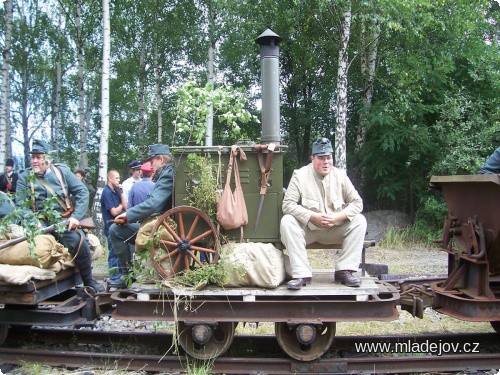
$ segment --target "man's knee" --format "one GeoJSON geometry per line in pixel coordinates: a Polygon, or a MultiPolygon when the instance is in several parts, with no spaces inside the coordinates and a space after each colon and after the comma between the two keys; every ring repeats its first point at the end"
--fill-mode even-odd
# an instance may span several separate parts
{"type": "Polygon", "coordinates": [[[283,216],[280,223],[280,227],[281,231],[282,231],[287,228],[289,228],[293,226],[296,226],[298,223],[297,219],[293,216],[289,214],[287,214],[283,216]]]}
{"type": "Polygon", "coordinates": [[[367,222],[365,217],[361,214],[356,214],[351,221],[351,227],[355,228],[359,228],[359,230],[362,230],[365,234],[366,232],[367,226],[367,222]]]}
{"type": "Polygon", "coordinates": [[[119,227],[117,224],[112,224],[109,229],[109,239],[112,241],[117,238],[119,227]]]}

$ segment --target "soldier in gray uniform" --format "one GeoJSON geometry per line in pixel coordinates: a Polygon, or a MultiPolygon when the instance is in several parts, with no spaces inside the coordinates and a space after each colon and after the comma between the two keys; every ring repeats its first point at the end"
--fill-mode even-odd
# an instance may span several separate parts
{"type": "MultiPolygon", "coordinates": [[[[31,168],[24,170],[19,176],[16,195],[16,204],[27,203],[32,210],[25,209],[22,214],[26,217],[33,216],[33,212],[43,212],[43,202],[54,196],[56,202],[53,206],[54,210],[60,211],[62,216],[67,218],[67,230],[63,233],[53,232],[54,237],[69,250],[71,254],[75,256],[74,260],[85,286],[92,288],[97,292],[104,292],[104,287],[92,278],[92,266],[90,249],[85,234],[79,226],[88,208],[89,194],[85,186],[65,164],[53,164],[50,154],[51,148],[47,143],[41,140],[33,140],[31,155],[31,168]],[[74,206],[69,197],[74,197],[74,206]]],[[[40,225],[45,226],[56,224],[42,218],[40,225]]]]}
{"type": "Polygon", "coordinates": [[[349,179],[345,171],[333,166],[333,149],[330,141],[326,138],[320,138],[313,143],[311,160],[310,164],[294,171],[283,201],[283,216],[280,225],[281,240],[285,246],[289,256],[289,265],[287,272],[293,277],[287,284],[288,289],[296,290],[311,282],[312,273],[307,254],[306,245],[315,242],[326,244],[342,243],[342,250],[336,263],[334,281],[350,287],[357,287],[361,286],[361,280],[353,274],[359,267],[367,225],[365,217],[361,214],[363,203],[361,198],[349,179]]]}
{"type": "Polygon", "coordinates": [[[130,244],[134,244],[137,233],[140,227],[140,222],[154,214],[162,214],[172,207],[173,179],[174,175],[172,163],[172,157],[168,146],[161,144],[150,145],[146,162],[150,161],[155,174],[155,178],[156,182],[154,188],[147,199],[141,203],[116,216],[115,221],[123,219],[127,222],[123,225],[117,224],[112,224],[109,230],[109,234],[119,260],[122,275],[127,274],[127,269],[132,261],[132,254],[130,244]]]}

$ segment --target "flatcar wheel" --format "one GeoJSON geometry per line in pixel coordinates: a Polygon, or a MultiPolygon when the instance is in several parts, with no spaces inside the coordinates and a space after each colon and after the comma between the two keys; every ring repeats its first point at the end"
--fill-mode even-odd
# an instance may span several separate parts
{"type": "Polygon", "coordinates": [[[0,324],[0,345],[3,345],[7,337],[9,330],[9,326],[6,324],[0,324]]]}
{"type": "Polygon", "coordinates": [[[197,267],[201,267],[209,263],[216,264],[219,258],[219,239],[217,230],[210,219],[205,213],[194,207],[188,206],[178,206],[166,212],[158,218],[157,222],[153,228],[152,235],[152,241],[151,256],[154,265],[158,273],[165,278],[169,278],[180,272],[188,271],[197,267]]]}
{"type": "Polygon", "coordinates": [[[333,342],[336,330],[336,323],[334,322],[319,324],[291,324],[284,322],[275,322],[275,332],[278,343],[284,352],[293,358],[302,361],[311,361],[320,357],[329,350],[333,342]]]}
{"type": "Polygon", "coordinates": [[[178,339],[179,343],[186,353],[192,357],[203,360],[212,359],[217,357],[227,351],[232,343],[237,323],[231,322],[207,323],[187,324],[184,322],[177,322],[178,332],[178,339]]]}
{"type": "Polygon", "coordinates": [[[492,327],[496,332],[500,334],[500,321],[491,321],[490,323],[492,327]]]}

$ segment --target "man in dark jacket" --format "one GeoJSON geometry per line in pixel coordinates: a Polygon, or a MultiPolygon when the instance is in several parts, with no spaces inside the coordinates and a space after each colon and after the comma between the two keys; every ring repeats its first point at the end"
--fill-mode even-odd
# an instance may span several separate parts
{"type": "Polygon", "coordinates": [[[18,178],[18,174],[14,172],[14,163],[13,159],[7,159],[6,162],[5,173],[0,176],[0,191],[7,193],[7,194],[16,192],[16,187],[18,178]]]}
{"type": "Polygon", "coordinates": [[[128,266],[132,263],[132,255],[129,244],[134,244],[137,233],[140,227],[140,222],[154,214],[162,214],[171,208],[172,203],[173,181],[173,167],[171,163],[172,157],[168,146],[161,144],[150,145],[147,159],[151,164],[156,176],[156,182],[154,188],[147,199],[141,203],[116,216],[116,220],[125,219],[126,225],[112,224],[109,230],[110,237],[119,260],[122,274],[126,274],[128,266]]]}
{"type": "MultiPolygon", "coordinates": [[[[45,212],[44,204],[50,198],[54,198],[53,210],[61,212],[62,217],[67,217],[67,230],[63,233],[53,232],[54,237],[69,250],[71,254],[75,256],[74,261],[80,272],[84,285],[93,289],[97,292],[105,290],[97,281],[92,278],[92,270],[91,255],[88,242],[84,233],[79,227],[81,218],[83,219],[88,207],[89,194],[87,188],[72,172],[65,164],[53,164],[50,154],[51,148],[47,143],[41,140],[33,140],[31,152],[31,168],[25,170],[19,176],[16,195],[16,205],[26,203],[32,210],[24,209],[23,216],[35,219],[34,213],[45,212]],[[74,208],[72,205],[70,197],[74,197],[74,208]]],[[[56,223],[43,219],[38,218],[40,226],[48,226],[56,223]]]]}

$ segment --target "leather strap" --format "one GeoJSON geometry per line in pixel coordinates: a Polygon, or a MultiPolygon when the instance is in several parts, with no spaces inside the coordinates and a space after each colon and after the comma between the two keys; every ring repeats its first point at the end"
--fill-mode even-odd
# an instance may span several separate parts
{"type": "MultiPolygon", "coordinates": [[[[62,176],[59,170],[55,165],[51,165],[52,169],[54,172],[58,180],[63,191],[64,201],[63,201],[44,179],[37,176],[38,181],[55,197],[59,204],[63,209],[65,211],[70,210],[72,206],[69,197],[68,197],[64,183],[62,179],[62,176]]],[[[34,191],[34,186],[33,182],[30,182],[32,194],[32,201],[33,211],[36,211],[34,191]]]]}
{"type": "Polygon", "coordinates": [[[58,180],[63,191],[65,201],[66,205],[67,206],[65,210],[67,210],[71,208],[71,202],[67,193],[65,185],[63,181],[62,176],[60,170],[56,167],[57,166],[52,164],[51,166],[58,180]]]}
{"type": "Polygon", "coordinates": [[[261,185],[260,194],[265,196],[267,189],[267,184],[272,163],[272,159],[274,150],[280,148],[271,142],[270,144],[266,145],[256,145],[254,149],[257,153],[258,157],[259,165],[261,173],[261,185]],[[267,149],[268,151],[265,162],[264,164],[263,149],[267,149]]]}

